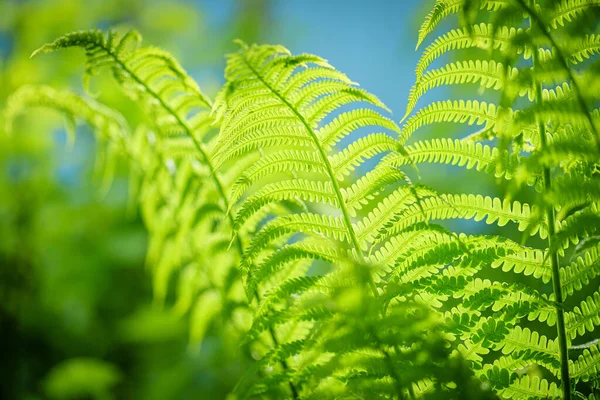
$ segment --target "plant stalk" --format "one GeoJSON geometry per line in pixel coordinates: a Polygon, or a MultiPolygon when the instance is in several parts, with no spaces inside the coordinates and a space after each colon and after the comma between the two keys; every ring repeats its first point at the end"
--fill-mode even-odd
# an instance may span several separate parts
{"type": "MultiPolygon", "coordinates": [[[[560,264],[554,241],[555,233],[555,213],[553,205],[546,205],[544,206],[548,224],[548,234],[549,256],[551,262],[553,291],[555,298],[555,305],[557,317],[557,333],[559,345],[560,361],[560,375],[562,384],[563,400],[571,400],[571,386],[568,361],[569,361],[563,305],[562,287],[560,279],[560,264]]],[[[546,127],[545,123],[538,116],[537,121],[540,138],[540,149],[543,153],[547,146],[546,127]]],[[[552,185],[551,170],[547,167],[543,167],[543,183],[545,192],[551,191],[552,185]]],[[[542,92],[542,82],[535,82],[535,100],[537,104],[543,103],[542,92]]],[[[538,62],[538,48],[533,48],[533,69],[535,77],[535,69],[538,62]]]]}

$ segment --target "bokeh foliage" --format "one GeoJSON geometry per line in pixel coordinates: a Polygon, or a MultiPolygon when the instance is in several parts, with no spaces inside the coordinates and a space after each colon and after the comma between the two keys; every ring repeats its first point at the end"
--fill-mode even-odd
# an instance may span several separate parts
{"type": "MultiPolygon", "coordinates": [[[[145,267],[146,234],[136,210],[129,202],[127,167],[121,159],[109,186],[103,183],[102,162],[95,154],[98,147],[90,130],[79,126],[77,140],[71,143],[61,116],[38,109],[34,116],[20,117],[10,137],[0,133],[0,374],[0,398],[38,398],[67,399],[90,398],[220,398],[230,391],[241,371],[222,342],[209,338],[201,350],[190,344],[188,320],[182,320],[153,302],[152,282],[145,267]]],[[[133,1],[43,0],[21,1],[0,1],[0,104],[4,105],[8,95],[23,85],[50,83],[56,87],[76,87],[82,93],[81,74],[82,55],[74,51],[67,56],[50,60],[30,59],[31,51],[66,31],[96,27],[141,28],[152,43],[169,48],[192,69],[212,68],[222,62],[222,54],[235,37],[257,38],[263,28],[262,20],[268,13],[246,14],[245,9],[263,9],[266,1],[243,1],[236,5],[233,19],[219,33],[219,42],[208,42],[202,7],[189,2],[133,1]],[[191,42],[210,50],[204,52],[188,51],[191,42]]],[[[116,90],[105,90],[101,96],[102,101],[125,110],[129,120],[136,122],[143,118],[138,108],[116,90]]],[[[110,80],[102,75],[93,85],[110,85],[110,80]]],[[[216,88],[221,83],[208,81],[206,86],[216,88]]]]}

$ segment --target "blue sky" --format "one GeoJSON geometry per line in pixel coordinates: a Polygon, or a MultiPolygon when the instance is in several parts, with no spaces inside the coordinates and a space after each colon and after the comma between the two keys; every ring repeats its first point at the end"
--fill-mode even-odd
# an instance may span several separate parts
{"type": "MultiPolygon", "coordinates": [[[[286,45],[293,53],[306,52],[316,54],[326,59],[332,64],[366,89],[380,97],[394,112],[394,118],[400,118],[403,113],[408,93],[414,81],[414,67],[417,62],[419,53],[415,51],[418,27],[427,11],[435,1],[407,0],[271,0],[271,16],[272,24],[266,33],[266,42],[286,45]]],[[[226,24],[233,13],[236,0],[196,0],[205,14],[206,24],[213,28],[226,24]]]]}

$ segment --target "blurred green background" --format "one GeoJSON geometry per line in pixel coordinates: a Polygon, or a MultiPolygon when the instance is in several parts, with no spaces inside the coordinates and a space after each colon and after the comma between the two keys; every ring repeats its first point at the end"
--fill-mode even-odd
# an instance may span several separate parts
{"type": "MultiPolygon", "coordinates": [[[[126,165],[122,165],[113,182],[107,187],[95,171],[95,142],[92,134],[81,128],[74,146],[68,146],[60,116],[36,110],[21,119],[12,137],[0,133],[0,399],[102,399],[125,398],[162,399],[219,399],[227,396],[243,370],[236,357],[238,349],[209,334],[201,349],[189,345],[187,322],[153,304],[150,275],[144,268],[146,234],[134,207],[129,203],[126,165]]],[[[283,44],[293,52],[318,53],[384,101],[401,118],[419,54],[414,51],[417,28],[431,3],[414,0],[343,1],[231,0],[191,1],[115,0],[0,0],[0,107],[10,93],[22,85],[40,83],[82,92],[81,75],[84,55],[73,49],[60,55],[28,58],[34,49],[69,31],[92,28],[133,27],[142,33],[146,43],[171,51],[210,96],[221,86],[225,54],[236,49],[232,39],[283,44]]],[[[105,84],[100,100],[123,111],[132,122],[140,119],[140,111],[100,76],[92,86],[105,84]]],[[[445,167],[427,175],[426,182],[448,192],[459,190],[449,177],[453,170],[445,167]]],[[[474,178],[462,182],[462,191],[482,183],[474,178]]],[[[486,183],[492,191],[493,182],[486,183]]]]}
{"type": "MultiPolygon", "coordinates": [[[[188,345],[186,321],[152,304],[151,280],[144,266],[147,236],[134,208],[128,207],[127,176],[124,165],[107,191],[94,171],[94,139],[90,132],[80,130],[73,149],[67,146],[61,118],[35,109],[34,114],[20,119],[17,129],[11,137],[0,135],[0,399],[13,399],[224,398],[236,381],[241,369],[226,353],[234,354],[237,349],[223,350],[209,338],[200,352],[188,345]]],[[[82,55],[73,50],[63,56],[29,60],[32,49],[67,32],[80,29],[117,27],[134,27],[143,32],[146,42],[171,50],[187,68],[202,76],[208,90],[214,92],[220,84],[217,73],[225,52],[235,37],[257,38],[265,25],[263,18],[268,16],[268,3],[263,1],[237,2],[220,11],[222,5],[175,1],[170,2],[102,0],[7,1],[0,0],[0,105],[17,88],[25,84],[41,83],[81,90],[82,55]],[[228,14],[208,24],[205,9],[228,14]]],[[[127,117],[136,120],[138,110],[114,90],[105,90],[101,100],[130,112],[127,117]]]]}

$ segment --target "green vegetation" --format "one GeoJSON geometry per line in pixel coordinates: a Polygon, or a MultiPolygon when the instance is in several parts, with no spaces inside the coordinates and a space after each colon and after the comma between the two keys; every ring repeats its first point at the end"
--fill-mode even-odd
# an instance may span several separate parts
{"type": "MultiPolygon", "coordinates": [[[[238,366],[239,379],[231,389],[230,398],[298,399],[381,398],[412,399],[597,399],[600,394],[600,348],[597,342],[600,322],[600,167],[600,74],[599,2],[595,0],[438,0],[419,31],[418,47],[429,40],[416,67],[416,79],[403,120],[396,124],[385,104],[316,54],[291,54],[284,46],[238,43],[239,49],[227,56],[224,85],[214,98],[208,97],[169,52],[143,45],[137,30],[79,31],[62,36],[34,52],[33,56],[73,47],[85,51],[84,85],[90,91],[109,91],[114,83],[138,108],[133,119],[128,107],[109,106],[89,96],[38,85],[21,87],[8,97],[3,115],[4,131],[12,137],[20,116],[41,108],[59,111],[73,140],[79,122],[92,129],[97,139],[97,156],[107,189],[122,163],[128,165],[130,194],[148,232],[146,263],[151,272],[154,303],[166,310],[162,330],[182,320],[189,321],[189,345],[200,349],[209,335],[218,339],[228,360],[238,366]],[[455,190],[447,192],[423,183],[438,167],[457,166],[455,190]],[[459,182],[484,175],[497,181],[498,194],[465,192],[459,182]],[[448,224],[449,219],[483,221],[495,228],[482,234],[472,225],[448,224]],[[430,40],[451,15],[459,15],[460,26],[430,40]],[[451,88],[449,100],[430,101],[429,92],[441,87],[451,88]],[[437,137],[417,139],[417,132],[442,123],[437,137]],[[461,133],[449,135],[458,123],[461,133]],[[91,79],[98,74],[102,85],[91,79]]],[[[85,379],[107,383],[90,384],[91,395],[100,398],[123,377],[118,372],[96,360],[76,359],[52,372],[47,382],[49,392],[62,390],[58,373],[76,382],[65,391],[74,393],[85,379]]]]}

